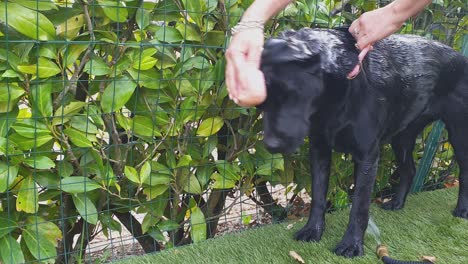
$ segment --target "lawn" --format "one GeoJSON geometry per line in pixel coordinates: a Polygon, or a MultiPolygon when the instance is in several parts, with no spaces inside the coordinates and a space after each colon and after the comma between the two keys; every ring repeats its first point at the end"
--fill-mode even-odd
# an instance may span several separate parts
{"type": "MultiPolygon", "coordinates": [[[[122,264],[165,263],[204,263],[297,263],[289,255],[289,251],[294,250],[308,263],[326,264],[349,263],[357,264],[364,263],[379,263],[374,252],[377,243],[373,236],[367,234],[365,241],[365,256],[352,259],[344,259],[333,254],[332,250],[341,238],[346,227],[349,210],[343,210],[326,216],[327,228],[320,243],[306,243],[294,241],[292,237],[294,232],[303,226],[304,222],[290,222],[266,226],[228,235],[197,244],[166,250],[160,253],[128,258],[118,262],[122,264]],[[292,230],[286,227],[293,223],[292,230]]],[[[423,255],[431,255],[437,257],[437,263],[459,264],[468,262],[468,220],[452,217],[451,212],[456,204],[458,187],[430,192],[426,192],[410,196],[405,209],[395,212],[387,212],[373,205],[370,213],[380,230],[382,242],[388,245],[390,256],[396,259],[407,260],[417,260],[423,255]]]]}

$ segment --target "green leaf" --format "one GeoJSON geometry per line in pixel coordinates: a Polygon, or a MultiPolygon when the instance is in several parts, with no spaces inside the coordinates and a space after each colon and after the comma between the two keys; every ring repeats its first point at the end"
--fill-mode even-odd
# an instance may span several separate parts
{"type": "Polygon", "coordinates": [[[134,69],[139,70],[148,70],[152,68],[156,65],[157,61],[157,59],[153,57],[149,56],[145,56],[147,57],[138,58],[135,60],[132,66],[134,69]]]}
{"type": "Polygon", "coordinates": [[[57,59],[57,49],[55,45],[53,44],[43,44],[39,49],[39,54],[37,54],[41,57],[43,57],[51,59],[57,59]]]}
{"type": "Polygon", "coordinates": [[[18,227],[17,223],[9,218],[4,217],[0,217],[0,237],[3,237],[7,235],[17,228],[18,227]]]}
{"type": "Polygon", "coordinates": [[[171,178],[172,179],[170,175],[162,174],[151,173],[149,178],[145,179],[142,183],[150,186],[161,185],[167,185],[171,182],[171,178]]]}
{"type": "Polygon", "coordinates": [[[189,24],[177,23],[176,28],[184,38],[184,40],[189,41],[200,42],[201,40],[201,34],[193,25],[189,24]]]}
{"type": "Polygon", "coordinates": [[[205,0],[191,0],[185,2],[187,14],[194,20],[199,27],[203,27],[203,21],[202,19],[204,15],[207,11],[207,6],[205,0]]]}
{"type": "Polygon", "coordinates": [[[82,29],[86,22],[85,21],[85,17],[82,13],[78,15],[74,16],[65,21],[61,24],[56,24],[56,32],[58,36],[68,39],[74,39],[75,37],[79,35],[81,29],[82,29]]]}
{"type": "Polygon", "coordinates": [[[139,85],[149,89],[158,89],[162,88],[161,79],[162,77],[160,73],[154,68],[144,71],[139,71],[132,69],[134,68],[131,68],[127,69],[128,74],[129,73],[133,80],[137,81],[139,85]]]}
{"type": "Polygon", "coordinates": [[[208,118],[202,121],[200,125],[197,130],[197,135],[207,137],[215,134],[221,129],[224,124],[223,118],[219,117],[211,117],[213,118],[208,118]]]}
{"type": "Polygon", "coordinates": [[[155,125],[150,117],[145,116],[135,115],[135,116],[132,120],[131,126],[133,130],[133,131],[137,136],[150,137],[156,137],[154,136],[160,137],[161,133],[157,130],[155,125]]]}
{"type": "Polygon", "coordinates": [[[177,230],[180,226],[177,222],[170,220],[163,220],[165,221],[161,221],[157,226],[159,229],[160,230],[164,232],[164,231],[169,232],[167,231],[172,231],[177,230]]]}
{"type": "Polygon", "coordinates": [[[230,189],[235,187],[236,185],[236,181],[231,179],[227,179],[225,178],[221,175],[218,173],[216,172],[211,175],[211,179],[215,180],[212,186],[213,189],[230,189]]]}
{"type": "Polygon", "coordinates": [[[88,45],[84,44],[72,44],[68,46],[66,46],[67,48],[63,50],[63,55],[65,58],[64,62],[64,66],[68,66],[76,62],[80,57],[83,52],[87,49],[88,45]]]}
{"type": "Polygon", "coordinates": [[[89,115],[76,115],[72,117],[71,118],[71,126],[77,130],[81,132],[83,132],[87,134],[94,134],[98,133],[98,129],[97,128],[90,119],[93,117],[89,116],[92,114],[87,114],[89,115]]]}
{"type": "Polygon", "coordinates": [[[144,217],[142,223],[142,232],[145,233],[152,227],[157,224],[160,220],[160,218],[159,217],[155,217],[152,213],[147,213],[144,217]]]}
{"type": "Polygon", "coordinates": [[[205,71],[209,69],[211,65],[207,59],[203,57],[199,56],[194,56],[196,57],[191,57],[185,61],[183,65],[179,71],[175,74],[177,76],[186,72],[193,69],[205,70],[205,71]]]}
{"type": "Polygon", "coordinates": [[[9,139],[13,142],[15,142],[18,148],[22,150],[29,150],[40,147],[41,146],[49,142],[53,139],[53,137],[49,135],[38,135],[34,138],[30,138],[24,137],[17,133],[15,133],[10,135],[9,139]]]}
{"type": "Polygon", "coordinates": [[[79,193],[88,192],[97,189],[101,188],[101,186],[96,182],[86,177],[80,176],[72,176],[62,179],[61,183],[61,187],[63,191],[74,194],[79,193]]]}
{"type": "Polygon", "coordinates": [[[124,22],[126,21],[128,16],[128,12],[124,5],[122,1],[114,1],[102,0],[98,0],[98,2],[104,13],[107,17],[113,21],[118,22],[124,22]]]}
{"type": "Polygon", "coordinates": [[[140,178],[140,184],[147,181],[150,177],[151,171],[151,163],[148,161],[144,163],[140,171],[140,175],[139,180],[140,178]]]}
{"type": "Polygon", "coordinates": [[[158,228],[152,227],[147,231],[147,234],[151,236],[154,239],[158,241],[166,241],[166,239],[164,235],[158,228]]]}
{"type": "Polygon", "coordinates": [[[23,230],[22,236],[31,254],[37,259],[51,259],[55,258],[57,254],[56,249],[57,241],[62,237],[60,229],[54,224],[43,219],[39,217],[28,217],[26,223],[27,224],[23,230]]]}
{"type": "Polygon", "coordinates": [[[61,171],[57,173],[56,173],[49,171],[41,171],[35,173],[35,180],[40,186],[45,187],[49,189],[56,189],[58,188],[60,183],[59,181],[61,173],[61,171]]]}
{"type": "Polygon", "coordinates": [[[202,211],[199,207],[194,207],[190,209],[191,234],[191,237],[194,243],[200,242],[201,241],[206,240],[206,224],[205,217],[202,211]]]}
{"type": "Polygon", "coordinates": [[[203,157],[205,158],[209,156],[216,148],[218,144],[218,138],[217,136],[213,136],[208,138],[204,145],[203,152],[203,157]]]}
{"type": "Polygon", "coordinates": [[[202,194],[203,192],[197,178],[196,177],[193,173],[187,172],[189,173],[182,173],[179,180],[182,187],[185,192],[193,194],[202,194]]]}
{"type": "Polygon", "coordinates": [[[92,201],[91,201],[86,193],[80,193],[72,195],[72,197],[73,201],[80,215],[89,223],[96,225],[98,220],[98,213],[96,208],[92,201]]]}
{"type": "Polygon", "coordinates": [[[8,235],[0,238],[0,256],[3,263],[24,263],[25,261],[24,256],[19,243],[12,236],[8,235]]]}
{"type": "Polygon", "coordinates": [[[143,194],[147,196],[147,200],[149,201],[154,199],[159,196],[163,194],[168,190],[169,186],[167,185],[154,185],[156,186],[145,187],[143,190],[143,194]]]}
{"type": "Polygon", "coordinates": [[[8,25],[13,28],[17,31],[33,39],[44,41],[51,40],[55,39],[55,29],[53,24],[44,15],[40,13],[24,7],[20,5],[15,3],[8,2],[5,4],[0,5],[0,21],[7,23],[8,19],[8,25]]]}
{"type": "Polygon", "coordinates": [[[70,118],[70,116],[74,115],[80,112],[85,105],[88,103],[84,102],[73,101],[68,104],[64,106],[60,106],[55,112],[54,115],[55,119],[54,117],[52,124],[55,125],[67,123],[70,118]]]}
{"type": "Polygon", "coordinates": [[[45,156],[31,156],[33,157],[26,158],[24,161],[24,163],[33,168],[38,169],[48,169],[55,168],[55,162],[49,158],[45,156]]]}
{"type": "Polygon", "coordinates": [[[16,104],[15,101],[17,99],[23,95],[25,93],[24,90],[15,83],[7,83],[4,82],[0,83],[0,103],[5,104],[16,104]]]}
{"type": "Polygon", "coordinates": [[[50,135],[50,132],[45,124],[33,119],[22,119],[21,122],[16,122],[12,127],[17,133],[24,137],[34,139],[35,137],[42,136],[50,135]]]}
{"type": "Polygon", "coordinates": [[[18,65],[17,69],[21,72],[28,74],[36,75],[40,78],[46,78],[54,76],[60,73],[62,71],[61,70],[55,63],[48,59],[43,57],[39,57],[37,64],[29,65],[18,65]]]}
{"type": "Polygon", "coordinates": [[[25,7],[35,10],[43,11],[54,10],[58,10],[58,8],[56,4],[52,2],[43,1],[33,0],[15,0],[15,3],[17,3],[25,7]]]}
{"type": "Polygon", "coordinates": [[[176,168],[184,167],[189,166],[192,160],[192,157],[189,155],[183,155],[179,160],[176,166],[176,168]]]}
{"type": "Polygon", "coordinates": [[[162,42],[173,43],[179,43],[184,40],[183,36],[181,35],[180,31],[175,28],[167,26],[163,27],[161,27],[157,32],[156,30],[155,37],[156,39],[162,42]]]}
{"type": "Polygon", "coordinates": [[[36,213],[39,207],[38,204],[38,194],[36,186],[32,176],[31,175],[24,178],[21,182],[21,184],[16,202],[16,211],[23,211],[27,213],[36,213]]]}
{"type": "Polygon", "coordinates": [[[51,82],[47,82],[39,85],[33,85],[31,88],[31,93],[32,97],[33,105],[39,112],[43,117],[51,117],[52,115],[53,110],[52,101],[52,87],[53,83],[51,82]]]}
{"type": "Polygon", "coordinates": [[[92,59],[87,62],[84,68],[84,71],[90,74],[90,75],[101,76],[111,73],[111,69],[104,61],[101,57],[95,56],[92,59]]]}
{"type": "Polygon", "coordinates": [[[150,11],[146,10],[142,8],[138,8],[137,12],[136,10],[136,15],[135,20],[141,30],[144,30],[150,23],[150,11]]]}
{"type": "Polygon", "coordinates": [[[105,113],[108,113],[116,111],[123,107],[128,101],[131,97],[134,92],[136,87],[136,83],[127,76],[114,79],[106,88],[102,96],[101,103],[102,108],[105,113]]]}
{"type": "Polygon", "coordinates": [[[93,147],[92,142],[86,137],[85,133],[82,132],[72,128],[68,128],[62,131],[66,134],[69,138],[73,144],[79,147],[93,147]]]}
{"type": "Polygon", "coordinates": [[[239,171],[238,167],[235,167],[234,165],[223,160],[220,160],[216,162],[216,166],[221,176],[226,179],[233,180],[239,180],[240,178],[239,171]]]}
{"type": "Polygon", "coordinates": [[[138,184],[141,184],[137,170],[134,168],[129,166],[125,166],[124,171],[126,177],[131,181],[138,184]]]}
{"type": "Polygon", "coordinates": [[[261,175],[270,176],[273,172],[273,167],[272,163],[267,163],[263,164],[257,168],[256,173],[257,175],[261,175]]]}
{"type": "Polygon", "coordinates": [[[106,213],[99,215],[100,220],[104,227],[106,227],[114,231],[118,231],[120,234],[122,231],[122,225],[117,221],[113,219],[111,214],[109,213],[106,213]]]}
{"type": "Polygon", "coordinates": [[[212,166],[204,165],[205,166],[201,166],[197,167],[196,174],[196,176],[202,187],[206,186],[210,179],[210,177],[213,171],[213,167],[212,166]]]}
{"type": "Polygon", "coordinates": [[[19,170],[18,166],[10,165],[6,163],[0,161],[0,193],[5,193],[14,181],[18,174],[18,170],[19,170]]]}
{"type": "Polygon", "coordinates": [[[8,133],[9,132],[11,127],[16,120],[16,116],[18,115],[18,109],[16,108],[15,110],[10,112],[4,113],[0,113],[0,137],[5,137],[8,133]]]}

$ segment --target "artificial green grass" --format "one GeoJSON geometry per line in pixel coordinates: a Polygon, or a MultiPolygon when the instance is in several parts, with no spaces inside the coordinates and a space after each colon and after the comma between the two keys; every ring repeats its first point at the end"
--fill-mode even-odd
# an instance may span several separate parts
{"type": "MultiPolygon", "coordinates": [[[[308,263],[327,264],[350,263],[354,264],[367,263],[379,263],[374,252],[377,244],[376,240],[371,235],[367,234],[365,240],[365,256],[352,259],[347,259],[334,255],[332,251],[343,235],[347,224],[349,210],[343,210],[326,216],[326,229],[319,243],[306,243],[293,240],[293,233],[303,226],[304,222],[289,222],[281,224],[276,224],[227,235],[196,244],[167,250],[160,253],[125,259],[119,263],[125,264],[162,263],[204,263],[298,263],[289,256],[289,251],[294,250],[308,263]],[[288,230],[286,225],[294,223],[293,229],[288,230]]],[[[374,205],[371,209],[371,215],[380,229],[382,242],[387,245],[391,257],[402,260],[417,260],[423,255],[431,255],[437,257],[437,263],[451,263],[455,264],[468,263],[468,220],[452,217],[451,212],[455,207],[457,199],[458,187],[435,191],[422,193],[410,196],[404,209],[396,212],[385,211],[374,205]]]]}

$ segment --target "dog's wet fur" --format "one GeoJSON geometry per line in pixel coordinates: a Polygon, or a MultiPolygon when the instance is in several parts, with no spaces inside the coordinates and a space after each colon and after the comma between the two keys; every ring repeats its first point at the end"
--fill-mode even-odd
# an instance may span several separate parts
{"type": "Polygon", "coordinates": [[[395,198],[383,205],[384,209],[395,210],[403,207],[415,173],[415,166],[412,154],[417,136],[425,126],[436,120],[441,120],[445,123],[460,169],[460,182],[458,202],[453,214],[458,217],[468,219],[468,59],[447,46],[421,37],[409,35],[394,35],[376,43],[363,62],[361,73],[354,80],[348,80],[347,75],[358,62],[358,51],[355,47],[355,40],[346,30],[305,28],[298,31],[288,31],[265,42],[261,66],[267,85],[267,100],[258,108],[263,111],[264,133],[264,142],[268,150],[274,153],[292,153],[304,142],[305,137],[309,135],[312,182],[312,206],[307,224],[294,235],[296,239],[304,241],[319,241],[325,228],[324,219],[332,150],[352,154],[355,167],[355,186],[348,226],[343,238],[335,249],[335,253],[347,257],[363,255],[363,239],[368,221],[372,189],[374,185],[379,158],[379,149],[382,144],[390,143],[395,154],[397,167],[393,177],[400,179],[395,198]]]}

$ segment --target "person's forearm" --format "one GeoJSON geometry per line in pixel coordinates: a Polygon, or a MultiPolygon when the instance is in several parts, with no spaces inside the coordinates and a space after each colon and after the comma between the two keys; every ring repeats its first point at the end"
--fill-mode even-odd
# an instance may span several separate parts
{"type": "Polygon", "coordinates": [[[282,10],[289,4],[295,0],[255,0],[251,5],[245,12],[242,18],[243,21],[252,20],[259,21],[257,20],[266,21],[272,17],[278,13],[282,10]]]}
{"type": "Polygon", "coordinates": [[[432,0],[396,0],[387,6],[391,7],[392,12],[399,21],[399,22],[403,23],[404,21],[420,12],[424,7],[432,2],[432,0]]]}

